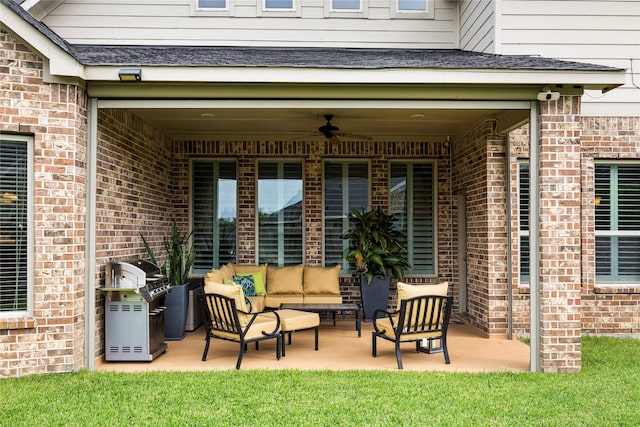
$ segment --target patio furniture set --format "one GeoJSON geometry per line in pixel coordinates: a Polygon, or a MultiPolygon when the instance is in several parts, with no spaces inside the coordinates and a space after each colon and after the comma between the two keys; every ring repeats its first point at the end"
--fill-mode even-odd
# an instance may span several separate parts
{"type": "MultiPolygon", "coordinates": [[[[354,314],[357,337],[361,336],[361,309],[358,304],[343,303],[339,288],[339,267],[317,267],[301,266],[276,268],[265,265],[228,264],[218,269],[214,269],[204,277],[204,293],[199,298],[206,329],[205,346],[201,361],[206,361],[211,339],[220,339],[239,343],[239,350],[236,369],[240,369],[243,357],[250,343],[254,343],[257,351],[261,341],[276,340],[276,360],[286,355],[286,340],[290,346],[292,333],[307,330],[314,330],[315,348],[317,352],[320,317],[323,313],[330,317],[336,326],[336,315],[354,314]]],[[[398,282],[398,308],[390,311],[378,310],[374,314],[372,338],[372,356],[377,356],[377,337],[394,342],[398,368],[403,369],[399,343],[415,342],[416,351],[427,353],[444,353],[445,363],[450,364],[446,336],[452,305],[452,297],[447,296],[448,284],[430,285],[410,285],[398,282]]]]}

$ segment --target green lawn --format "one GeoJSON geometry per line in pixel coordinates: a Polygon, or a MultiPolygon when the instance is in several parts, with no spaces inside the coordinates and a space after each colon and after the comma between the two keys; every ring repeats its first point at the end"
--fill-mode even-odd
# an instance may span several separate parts
{"type": "Polygon", "coordinates": [[[257,371],[121,373],[89,372],[35,376],[0,380],[0,426],[81,426],[98,425],[121,426],[166,425],[238,425],[335,426],[339,425],[530,426],[640,426],[640,340],[584,337],[583,342],[583,371],[575,374],[492,373],[474,374],[396,371],[257,371]]]}

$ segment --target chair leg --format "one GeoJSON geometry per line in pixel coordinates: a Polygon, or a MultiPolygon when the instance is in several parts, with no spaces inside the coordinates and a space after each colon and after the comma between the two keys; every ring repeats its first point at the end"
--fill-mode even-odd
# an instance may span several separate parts
{"type": "Polygon", "coordinates": [[[281,334],[278,334],[276,337],[277,342],[276,347],[276,359],[280,361],[281,356],[281,352],[282,352],[282,356],[284,356],[284,340],[281,334]]]}
{"type": "Polygon", "coordinates": [[[377,343],[376,345],[377,336],[375,332],[372,332],[372,356],[375,357],[377,356],[377,343]]]}
{"type": "Polygon", "coordinates": [[[443,336],[441,339],[441,344],[444,355],[445,361],[446,364],[450,364],[450,360],[448,350],[446,338],[446,336],[443,336]]]}
{"type": "MultiPolygon", "coordinates": [[[[278,344],[281,348],[280,353],[282,357],[286,357],[286,348],[285,350],[286,344],[286,340],[285,338],[286,332],[282,331],[278,336],[278,344]]],[[[289,337],[290,339],[290,334],[289,337]]]]}
{"type": "Polygon", "coordinates": [[[246,350],[246,343],[242,342],[240,345],[240,349],[238,359],[236,365],[236,369],[239,370],[243,359],[244,353],[246,350]]]}
{"type": "Polygon", "coordinates": [[[398,369],[403,369],[403,367],[400,350],[400,342],[396,340],[395,344],[396,360],[397,358],[398,369]]]}
{"type": "Polygon", "coordinates": [[[208,331],[207,334],[205,346],[201,361],[206,361],[207,356],[210,343],[210,337],[208,331]]]}
{"type": "Polygon", "coordinates": [[[315,351],[318,351],[318,331],[319,327],[317,325],[314,329],[315,335],[315,351]]]}

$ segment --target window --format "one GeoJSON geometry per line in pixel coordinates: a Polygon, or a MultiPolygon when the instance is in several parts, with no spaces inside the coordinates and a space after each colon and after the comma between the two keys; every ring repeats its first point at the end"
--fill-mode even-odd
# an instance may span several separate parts
{"type": "Polygon", "coordinates": [[[390,176],[390,213],[395,216],[396,224],[407,237],[408,259],[413,268],[406,273],[432,275],[436,273],[435,228],[436,197],[435,184],[435,162],[417,163],[391,163],[390,176]]]}
{"type": "Polygon", "coordinates": [[[324,16],[334,18],[368,18],[369,12],[369,0],[324,0],[324,16]]]}
{"type": "Polygon", "coordinates": [[[392,9],[392,18],[413,19],[435,19],[435,8],[433,0],[390,0],[392,3],[391,7],[392,9]]]}
{"type": "Polygon", "coordinates": [[[530,182],[529,165],[526,161],[519,163],[519,238],[520,260],[520,283],[526,283],[530,281],[530,256],[529,233],[529,201],[530,195],[529,188],[530,182]]]}
{"type": "Polygon", "coordinates": [[[236,161],[193,161],[192,166],[192,201],[193,239],[196,255],[193,269],[193,273],[206,273],[212,268],[226,264],[236,262],[236,248],[237,196],[236,161]]]}
{"type": "Polygon", "coordinates": [[[0,315],[7,313],[27,312],[29,308],[29,285],[30,281],[29,270],[31,252],[29,244],[31,209],[29,202],[31,181],[30,162],[32,146],[30,138],[15,136],[0,136],[0,292],[0,315]]]}
{"type": "Polygon", "coordinates": [[[350,243],[340,237],[349,229],[349,215],[352,209],[365,210],[370,206],[369,193],[369,162],[351,162],[327,161],[324,165],[324,262],[326,266],[341,264],[344,271],[349,271],[349,266],[345,259],[350,243]]]}
{"type": "Polygon", "coordinates": [[[301,162],[270,161],[258,162],[258,262],[279,266],[302,264],[304,259],[303,244],[303,174],[301,162]]]}
{"type": "Polygon", "coordinates": [[[294,0],[264,0],[264,8],[267,10],[292,10],[294,7],[294,0]]]}
{"type": "Polygon", "coordinates": [[[640,282],[640,164],[621,164],[597,164],[595,168],[595,231],[596,253],[596,279],[599,283],[630,282],[640,282]]]}
{"type": "Polygon", "coordinates": [[[226,0],[197,0],[197,8],[200,9],[225,9],[226,7],[226,0]]]}

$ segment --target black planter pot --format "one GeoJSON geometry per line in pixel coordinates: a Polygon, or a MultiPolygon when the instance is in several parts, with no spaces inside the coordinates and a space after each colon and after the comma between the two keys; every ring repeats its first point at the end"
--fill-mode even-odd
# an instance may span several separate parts
{"type": "Polygon", "coordinates": [[[189,284],[181,286],[172,286],[170,292],[165,295],[164,305],[166,309],[164,312],[164,320],[165,340],[172,341],[182,340],[185,336],[185,331],[188,309],[189,291],[194,287],[189,284]]]}
{"type": "Polygon", "coordinates": [[[375,276],[371,282],[372,283],[367,283],[366,277],[361,276],[360,286],[364,317],[365,321],[369,322],[373,320],[373,314],[376,309],[387,310],[389,295],[389,291],[390,277],[380,278],[375,276]]]}

